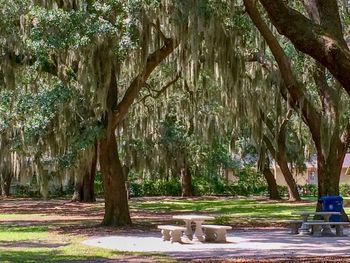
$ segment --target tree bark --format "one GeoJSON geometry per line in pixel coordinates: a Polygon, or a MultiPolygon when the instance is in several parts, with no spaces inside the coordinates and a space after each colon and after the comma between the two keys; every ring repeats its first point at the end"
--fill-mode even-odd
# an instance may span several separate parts
{"type": "Polygon", "coordinates": [[[302,52],[309,55],[326,67],[332,74],[342,85],[346,92],[350,95],[350,62],[350,52],[343,37],[341,27],[338,7],[335,0],[322,1],[318,0],[316,7],[319,13],[320,24],[316,23],[290,7],[281,0],[259,0],[268,14],[273,24],[277,29],[279,33],[287,37],[294,45],[298,49],[302,52]]]}
{"type": "Polygon", "coordinates": [[[188,168],[186,164],[185,166],[180,169],[181,183],[182,193],[182,197],[189,197],[193,195],[192,192],[192,179],[189,167],[188,168]]]}
{"type": "Polygon", "coordinates": [[[259,160],[259,163],[261,163],[260,168],[264,176],[268,186],[269,198],[269,199],[274,200],[281,200],[281,198],[278,192],[278,190],[276,180],[273,173],[271,171],[270,166],[270,162],[268,156],[261,156],[261,160],[259,160]]]}
{"type": "MultiPolygon", "coordinates": [[[[339,179],[340,179],[339,175],[341,172],[343,161],[344,161],[345,153],[337,156],[331,156],[328,158],[334,159],[333,161],[329,160],[327,162],[323,156],[318,156],[318,162],[317,160],[318,170],[318,200],[317,204],[316,211],[322,211],[322,205],[320,201],[321,196],[335,195],[339,195],[339,179]]],[[[349,220],[348,216],[343,208],[341,212],[342,214],[342,221],[346,222],[350,221],[349,220]]]]}
{"type": "MultiPolygon", "coordinates": [[[[103,181],[105,204],[105,212],[102,224],[108,226],[118,226],[131,225],[131,220],[130,216],[124,177],[122,166],[119,159],[117,143],[114,130],[107,127],[105,136],[99,141],[99,156],[103,181]]],[[[111,123],[108,120],[112,117],[108,115],[107,119],[107,125],[111,123]]]]}
{"type": "Polygon", "coordinates": [[[90,168],[86,170],[82,178],[81,179],[81,175],[79,175],[75,178],[74,193],[72,199],[73,203],[74,201],[83,202],[95,202],[94,182],[96,173],[97,157],[97,142],[95,142],[93,146],[93,154],[92,159],[90,164],[90,168]]]}
{"type": "Polygon", "coordinates": [[[4,171],[5,169],[1,172],[0,185],[1,183],[1,194],[2,196],[9,197],[10,195],[10,190],[11,182],[13,177],[11,172],[7,171],[4,171]]]}
{"type": "Polygon", "coordinates": [[[288,166],[288,164],[285,158],[285,153],[279,153],[277,157],[277,161],[283,174],[285,179],[288,186],[289,198],[292,201],[300,201],[301,199],[299,194],[298,189],[292,174],[288,166]]]}
{"type": "Polygon", "coordinates": [[[301,200],[300,195],[298,191],[297,186],[294,179],[292,174],[288,166],[287,158],[286,157],[285,146],[281,146],[279,141],[278,146],[278,150],[274,149],[273,145],[272,144],[267,137],[268,136],[264,136],[263,139],[267,147],[271,154],[275,159],[279,166],[283,175],[288,187],[289,199],[292,201],[299,201],[301,200]]]}
{"type": "Polygon", "coordinates": [[[277,147],[275,147],[269,138],[265,133],[263,136],[263,141],[265,145],[278,164],[280,168],[288,187],[289,199],[292,201],[299,201],[301,200],[296,183],[292,174],[289,168],[287,159],[286,140],[287,126],[291,113],[291,109],[287,114],[286,118],[284,119],[279,127],[275,128],[272,123],[271,120],[261,113],[262,119],[272,134],[274,133],[274,129],[277,129],[276,139],[277,141],[277,147]]]}

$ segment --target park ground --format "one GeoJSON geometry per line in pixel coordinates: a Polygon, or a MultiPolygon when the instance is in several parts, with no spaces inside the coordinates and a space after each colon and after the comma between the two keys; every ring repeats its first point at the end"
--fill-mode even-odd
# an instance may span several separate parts
{"type": "MultiPolygon", "coordinates": [[[[315,198],[306,199],[300,202],[291,202],[285,201],[279,202],[266,200],[265,198],[237,198],[215,197],[192,198],[154,197],[132,198],[130,202],[131,216],[134,224],[130,227],[104,227],[100,225],[103,217],[104,207],[103,201],[99,200],[95,203],[73,203],[66,199],[56,199],[47,201],[22,198],[12,198],[0,199],[0,262],[175,262],[180,261],[163,254],[135,253],[104,249],[82,245],[83,241],[95,237],[145,233],[150,232],[154,234],[160,231],[156,228],[158,224],[173,223],[172,215],[182,213],[198,213],[215,215],[216,219],[213,223],[232,225],[236,230],[255,229],[253,230],[286,229],[283,220],[292,219],[291,212],[297,210],[313,210],[315,206],[315,198]]],[[[223,259],[221,258],[201,259],[199,254],[197,259],[190,259],[194,262],[350,262],[350,258],[338,257],[329,257],[263,258],[243,258],[235,257],[223,259]]],[[[350,212],[350,200],[344,200],[345,211],[350,212]]]]}

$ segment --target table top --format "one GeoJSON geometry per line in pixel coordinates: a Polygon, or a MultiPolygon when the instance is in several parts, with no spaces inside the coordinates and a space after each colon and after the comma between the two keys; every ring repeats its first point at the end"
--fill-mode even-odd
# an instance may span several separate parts
{"type": "Polygon", "coordinates": [[[175,215],[174,214],[173,219],[190,220],[194,221],[195,220],[211,220],[215,219],[215,217],[202,215],[188,214],[184,214],[186,215],[175,215]]]}
{"type": "Polygon", "coordinates": [[[292,214],[299,215],[322,215],[320,216],[325,215],[341,215],[341,213],[339,212],[315,212],[309,211],[311,212],[307,211],[302,211],[298,212],[292,212],[292,214]]]}

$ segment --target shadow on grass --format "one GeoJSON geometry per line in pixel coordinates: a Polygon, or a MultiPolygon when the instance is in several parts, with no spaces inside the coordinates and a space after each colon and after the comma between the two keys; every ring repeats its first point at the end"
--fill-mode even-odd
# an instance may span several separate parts
{"type": "MultiPolygon", "coordinates": [[[[57,248],[68,245],[70,243],[51,243],[39,241],[29,241],[23,240],[25,241],[0,241],[0,248],[7,248],[5,247],[12,248],[57,248]]],[[[1,255],[0,257],[1,259],[1,255]]]]}

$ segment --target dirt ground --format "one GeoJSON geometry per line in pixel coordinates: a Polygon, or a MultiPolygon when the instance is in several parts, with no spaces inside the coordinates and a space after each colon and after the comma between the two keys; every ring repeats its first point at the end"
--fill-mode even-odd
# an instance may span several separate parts
{"type": "MultiPolygon", "coordinates": [[[[100,236],[109,236],[124,233],[134,233],[150,231],[154,232],[158,231],[156,227],[159,222],[171,221],[173,213],[138,211],[131,210],[131,216],[134,223],[131,227],[122,227],[118,228],[101,226],[104,210],[104,204],[102,200],[99,200],[95,203],[85,203],[71,202],[65,199],[46,200],[48,201],[20,198],[0,198],[0,213],[15,214],[19,215],[23,214],[30,215],[25,217],[16,216],[16,219],[0,219],[0,224],[5,224],[10,222],[19,225],[50,225],[50,231],[60,234],[74,234],[86,236],[86,238],[100,236]]],[[[223,263],[224,262],[256,262],[260,263],[281,262],[310,262],[314,263],[319,262],[350,262],[350,254],[349,257],[332,258],[328,257],[321,257],[269,258],[262,259],[254,258],[210,259],[199,259],[191,260],[191,262],[223,263]]],[[[126,256],[118,260],[112,260],[107,262],[156,262],[143,257],[131,256],[126,256]]],[[[261,226],[253,225],[249,226],[245,225],[244,227],[253,228],[279,228],[283,226],[279,225],[274,225],[270,226],[266,225],[261,226]]],[[[148,197],[147,200],[153,200],[148,197]]]]}

